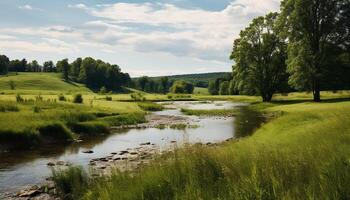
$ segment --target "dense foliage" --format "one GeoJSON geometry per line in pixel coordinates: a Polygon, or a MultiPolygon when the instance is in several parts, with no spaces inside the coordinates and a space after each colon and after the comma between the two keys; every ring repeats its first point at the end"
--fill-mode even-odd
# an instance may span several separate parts
{"type": "Polygon", "coordinates": [[[55,66],[52,61],[45,61],[42,66],[35,60],[29,63],[28,63],[26,59],[18,60],[12,60],[10,61],[8,57],[4,55],[0,55],[0,74],[6,74],[9,72],[59,72],[62,74],[62,78],[66,81],[72,80],[84,84],[88,87],[95,90],[99,90],[103,87],[107,90],[116,91],[121,89],[121,86],[128,86],[131,80],[129,74],[121,72],[120,66],[110,64],[101,60],[96,60],[90,57],[84,58],[77,58],[73,63],[69,63],[68,59],[64,59],[57,62],[55,66]]]}
{"type": "Polygon", "coordinates": [[[194,86],[190,83],[188,83],[184,81],[175,81],[170,89],[170,92],[174,93],[178,93],[183,94],[183,93],[192,94],[194,89],[194,86]]]}
{"type": "Polygon", "coordinates": [[[338,71],[342,69],[342,65],[338,59],[343,53],[341,49],[346,50],[346,45],[349,45],[349,21],[349,10],[350,4],[348,0],[284,0],[281,5],[282,10],[280,23],[285,30],[285,35],[289,42],[288,51],[288,71],[291,75],[289,81],[291,85],[298,89],[305,89],[313,91],[315,101],[320,101],[320,92],[322,88],[322,83],[328,77],[327,68],[331,67],[334,70],[338,71]]]}
{"type": "Polygon", "coordinates": [[[234,41],[234,46],[231,58],[235,60],[236,63],[233,67],[233,77],[236,82],[236,86],[238,90],[244,90],[246,89],[255,91],[257,94],[261,95],[264,101],[270,101],[273,95],[281,84],[287,80],[285,63],[286,55],[286,43],[279,35],[280,31],[276,24],[278,13],[271,13],[263,17],[255,18],[249,26],[240,33],[240,37],[234,41]]]}
{"type": "MultiPolygon", "coordinates": [[[[253,20],[251,24],[244,30],[241,33],[239,38],[235,40],[231,58],[235,63],[233,67],[233,82],[231,86],[241,94],[258,94],[262,96],[263,100],[270,101],[274,92],[278,91],[283,92],[291,91],[287,84],[286,80],[293,89],[304,91],[312,91],[314,96],[314,101],[321,101],[320,90],[329,90],[350,89],[350,29],[350,0],[283,0],[281,3],[281,14],[275,13],[269,14],[265,17],[259,17],[253,20]]],[[[218,93],[213,88],[212,93],[218,93]]],[[[214,84],[211,84],[210,91],[214,84]]]]}

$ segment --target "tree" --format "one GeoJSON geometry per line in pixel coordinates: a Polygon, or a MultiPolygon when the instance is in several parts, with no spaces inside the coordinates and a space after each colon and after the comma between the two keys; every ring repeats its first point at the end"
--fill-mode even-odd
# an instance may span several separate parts
{"type": "Polygon", "coordinates": [[[55,71],[55,67],[52,61],[45,61],[43,64],[43,72],[54,72],[55,71]]]}
{"type": "Polygon", "coordinates": [[[80,70],[82,63],[82,58],[77,58],[71,65],[71,69],[70,67],[71,72],[70,73],[73,78],[74,76],[74,79],[78,79],[80,71],[80,70]]]}
{"type": "Polygon", "coordinates": [[[305,89],[313,91],[314,101],[320,101],[321,82],[325,75],[324,71],[327,58],[327,53],[328,44],[334,44],[345,48],[349,43],[349,14],[350,0],[283,0],[281,3],[281,16],[279,22],[284,29],[283,36],[285,36],[289,42],[288,49],[288,61],[287,59],[288,71],[290,74],[289,83],[297,89],[305,89]]]}
{"type": "Polygon", "coordinates": [[[58,69],[62,74],[63,79],[66,81],[70,80],[69,79],[69,66],[68,59],[64,59],[60,61],[58,61],[56,65],[58,69]]]}
{"type": "Polygon", "coordinates": [[[93,75],[95,74],[97,66],[97,61],[90,57],[87,57],[83,59],[80,70],[78,80],[83,83],[85,83],[88,87],[92,87],[93,85],[93,75]]]}
{"type": "Polygon", "coordinates": [[[193,85],[190,83],[186,83],[185,81],[181,81],[181,80],[179,81],[175,81],[170,89],[171,92],[174,93],[187,93],[192,94],[194,89],[193,85]]]}
{"type": "Polygon", "coordinates": [[[168,90],[168,77],[161,77],[160,82],[160,91],[164,94],[166,94],[168,90]]]}
{"type": "Polygon", "coordinates": [[[27,65],[26,70],[26,71],[31,72],[39,72],[41,71],[41,67],[37,61],[35,60],[32,61],[32,62],[27,65]]]}
{"type": "Polygon", "coordinates": [[[27,63],[26,59],[19,60],[17,59],[15,60],[11,60],[9,66],[9,71],[16,72],[24,72],[26,71],[27,63]]]}
{"type": "Polygon", "coordinates": [[[0,75],[3,75],[8,73],[8,70],[10,61],[8,57],[4,55],[0,55],[0,75]]]}
{"type": "Polygon", "coordinates": [[[219,94],[222,95],[228,95],[229,93],[229,81],[223,81],[220,85],[220,87],[219,94]]]}
{"type": "Polygon", "coordinates": [[[144,77],[140,77],[138,80],[138,85],[142,91],[145,91],[146,85],[148,82],[149,81],[147,76],[142,76],[144,77]]]}
{"type": "Polygon", "coordinates": [[[257,94],[261,95],[263,101],[271,101],[273,94],[278,90],[278,86],[287,79],[285,62],[286,56],[286,42],[279,36],[280,30],[276,23],[278,15],[277,13],[271,13],[263,17],[255,18],[249,26],[240,33],[240,38],[235,40],[233,50],[230,58],[235,61],[235,65],[233,67],[233,77],[240,87],[247,87],[250,89],[255,90],[257,94]]]}

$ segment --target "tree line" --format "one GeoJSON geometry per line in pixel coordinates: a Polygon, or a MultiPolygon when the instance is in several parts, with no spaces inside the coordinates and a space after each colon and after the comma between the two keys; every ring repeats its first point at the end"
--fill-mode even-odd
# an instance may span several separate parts
{"type": "MultiPolygon", "coordinates": [[[[240,94],[256,94],[261,95],[264,101],[271,101],[273,94],[277,92],[283,92],[292,90],[309,91],[313,92],[314,101],[321,101],[320,90],[329,90],[350,89],[350,0],[283,0],[281,3],[281,13],[270,13],[265,16],[258,17],[253,20],[248,27],[241,31],[238,39],[234,41],[232,54],[230,58],[234,61],[232,79],[228,85],[230,90],[238,92],[240,94]]],[[[214,83],[211,83],[208,88],[213,87],[214,83]]],[[[227,87],[227,82],[224,83],[223,87],[227,87]]]]}
{"type": "Polygon", "coordinates": [[[131,84],[131,87],[138,89],[145,92],[165,94],[169,92],[174,93],[185,93],[189,94],[193,93],[194,89],[194,85],[193,84],[183,80],[171,80],[167,77],[154,78],[150,78],[146,76],[145,76],[134,79],[131,84]]]}
{"type": "Polygon", "coordinates": [[[62,78],[66,81],[74,81],[80,83],[86,84],[86,86],[92,89],[97,90],[101,89],[106,90],[116,91],[120,90],[122,86],[129,86],[131,81],[130,77],[128,73],[123,73],[118,65],[114,65],[104,61],[97,59],[97,60],[90,57],[83,58],[77,58],[71,63],[69,63],[68,59],[64,59],[57,62],[55,65],[53,61],[46,61],[41,65],[35,60],[29,63],[28,63],[26,59],[18,60],[10,60],[6,55],[0,55],[0,75],[4,75],[10,72],[57,72],[62,74],[62,78]]]}

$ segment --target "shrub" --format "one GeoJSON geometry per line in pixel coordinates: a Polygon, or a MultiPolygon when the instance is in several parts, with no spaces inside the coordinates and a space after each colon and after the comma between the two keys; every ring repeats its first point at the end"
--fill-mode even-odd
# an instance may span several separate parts
{"type": "Polygon", "coordinates": [[[103,86],[102,88],[101,86],[99,93],[103,95],[107,93],[107,90],[105,86],[103,86]]]}
{"type": "Polygon", "coordinates": [[[38,113],[41,112],[41,108],[39,106],[35,105],[33,108],[34,113],[38,113]]]}
{"type": "Polygon", "coordinates": [[[106,101],[112,101],[112,97],[111,96],[107,96],[105,97],[106,101]]]}
{"type": "Polygon", "coordinates": [[[38,128],[38,130],[41,136],[44,136],[62,140],[73,139],[74,137],[74,133],[73,133],[63,124],[59,122],[53,122],[55,123],[50,123],[42,125],[38,128]]]}
{"type": "Polygon", "coordinates": [[[138,105],[142,110],[149,111],[159,111],[163,110],[163,106],[159,104],[151,102],[143,102],[141,103],[142,102],[138,103],[138,105]]]}
{"type": "Polygon", "coordinates": [[[9,84],[11,90],[15,90],[16,86],[15,82],[11,80],[10,79],[9,84]]]}
{"type": "Polygon", "coordinates": [[[17,112],[19,111],[19,107],[18,109],[17,105],[9,103],[3,103],[5,104],[0,104],[0,112],[17,112]]]}
{"type": "Polygon", "coordinates": [[[16,97],[16,101],[19,102],[23,102],[25,100],[20,96],[22,95],[17,94],[16,97]]]}
{"type": "Polygon", "coordinates": [[[147,99],[145,98],[143,93],[137,92],[139,93],[133,93],[130,95],[133,100],[136,101],[144,101],[147,99]]]}
{"type": "Polygon", "coordinates": [[[58,95],[58,100],[61,101],[66,101],[66,99],[64,95],[63,94],[59,94],[61,95],[58,95]]]}
{"type": "Polygon", "coordinates": [[[71,129],[75,132],[81,134],[95,135],[99,135],[102,133],[109,133],[109,128],[107,123],[99,121],[89,121],[87,122],[79,122],[71,125],[71,129]]]}
{"type": "Polygon", "coordinates": [[[76,94],[73,99],[73,103],[79,103],[79,104],[83,103],[83,98],[81,94],[76,94]]]}
{"type": "Polygon", "coordinates": [[[36,102],[40,102],[43,101],[43,97],[40,95],[39,95],[35,97],[36,101],[36,102]]]}

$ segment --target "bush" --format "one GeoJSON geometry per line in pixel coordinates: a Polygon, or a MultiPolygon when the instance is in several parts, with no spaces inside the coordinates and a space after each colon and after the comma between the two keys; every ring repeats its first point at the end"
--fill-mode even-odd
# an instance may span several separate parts
{"type": "Polygon", "coordinates": [[[107,123],[99,121],[90,121],[86,122],[79,122],[75,124],[71,125],[71,129],[75,132],[81,134],[95,135],[99,135],[102,133],[109,133],[109,128],[107,123]]]}
{"type": "Polygon", "coordinates": [[[63,94],[59,94],[61,95],[58,95],[58,100],[61,101],[66,101],[66,99],[64,95],[63,94]]]}
{"type": "Polygon", "coordinates": [[[15,90],[16,86],[15,82],[11,80],[10,79],[9,84],[11,90],[15,90]]]}
{"type": "Polygon", "coordinates": [[[45,124],[40,126],[38,129],[39,132],[41,136],[49,137],[62,140],[73,139],[74,137],[74,133],[73,133],[63,124],[58,122],[54,122],[54,123],[45,124]]]}
{"type": "Polygon", "coordinates": [[[16,97],[16,101],[19,102],[23,102],[25,100],[20,96],[22,95],[17,94],[16,97]]]}
{"type": "Polygon", "coordinates": [[[73,99],[73,103],[79,103],[79,104],[83,103],[83,98],[81,94],[76,94],[73,99]]]}
{"type": "Polygon", "coordinates": [[[35,97],[36,101],[36,102],[40,102],[43,101],[43,97],[40,95],[39,95],[35,97]]]}
{"type": "Polygon", "coordinates": [[[106,98],[106,101],[112,101],[112,97],[110,96],[106,96],[105,100],[106,98]]]}
{"type": "Polygon", "coordinates": [[[163,106],[159,104],[151,102],[143,102],[141,103],[142,102],[138,103],[138,105],[142,110],[149,111],[159,111],[163,110],[163,106]]]}
{"type": "Polygon", "coordinates": [[[19,107],[18,109],[17,105],[10,103],[3,103],[5,104],[0,104],[0,112],[17,112],[19,111],[19,107]]]}
{"type": "Polygon", "coordinates": [[[133,100],[136,101],[144,101],[147,99],[145,98],[143,93],[138,93],[140,92],[136,93],[133,93],[130,95],[133,100]]]}
{"type": "Polygon", "coordinates": [[[38,113],[41,112],[41,108],[39,106],[35,105],[33,108],[34,113],[38,113]]]}
{"type": "Polygon", "coordinates": [[[194,89],[194,86],[190,83],[188,83],[184,81],[175,81],[170,89],[171,92],[174,93],[185,93],[192,94],[194,89]]]}
{"type": "Polygon", "coordinates": [[[103,86],[102,88],[101,86],[99,93],[103,95],[107,93],[107,90],[105,86],[103,86]]]}

